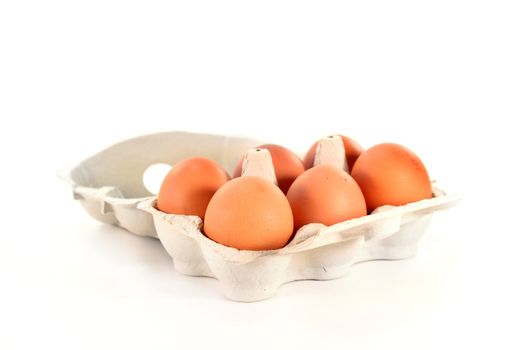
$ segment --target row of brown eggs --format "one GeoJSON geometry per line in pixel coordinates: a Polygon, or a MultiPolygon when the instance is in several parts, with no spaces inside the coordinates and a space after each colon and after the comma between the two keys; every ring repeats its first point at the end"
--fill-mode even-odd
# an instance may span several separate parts
{"type": "Polygon", "coordinates": [[[264,250],[281,248],[288,243],[297,229],[309,223],[320,223],[329,225],[363,216],[382,205],[402,205],[424,199],[431,198],[432,194],[429,176],[421,160],[410,150],[400,145],[389,143],[379,144],[365,151],[358,143],[348,137],[340,135],[344,148],[348,172],[330,165],[314,165],[318,141],[309,149],[303,160],[287,148],[272,144],[262,145],[257,148],[269,150],[279,188],[265,179],[255,176],[241,176],[243,159],[238,162],[231,179],[228,173],[214,161],[204,158],[189,158],[177,163],[165,177],[158,195],[157,208],[165,213],[200,216],[204,221],[204,232],[207,237],[221,244],[239,249],[264,250]]]}

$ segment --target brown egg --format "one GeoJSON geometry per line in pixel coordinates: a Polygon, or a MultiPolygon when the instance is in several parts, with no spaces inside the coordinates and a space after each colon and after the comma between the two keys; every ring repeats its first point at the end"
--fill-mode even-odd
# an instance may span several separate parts
{"type": "Polygon", "coordinates": [[[159,191],[157,203],[157,207],[160,211],[171,214],[194,215],[204,218],[205,212],[209,202],[215,192],[230,179],[229,175],[215,162],[209,159],[196,157],[183,160],[176,164],[165,177],[159,191]]]}
{"type": "Polygon", "coordinates": [[[368,209],[370,212],[382,205],[389,205],[398,206],[432,197],[431,183],[426,168],[416,154],[401,145],[390,143],[385,143],[374,146],[363,153],[356,162],[352,170],[351,174],[359,185],[365,197],[368,209]]]}
{"type": "MultiPolygon", "coordinates": [[[[345,150],[345,153],[349,171],[351,170],[355,162],[359,156],[363,151],[363,149],[357,142],[350,138],[342,135],[338,135],[342,139],[345,150]]],[[[314,159],[316,154],[317,148],[319,141],[318,141],[312,145],[306,154],[304,158],[304,163],[305,169],[313,168],[314,163],[314,159]]]]}
{"type": "Polygon", "coordinates": [[[306,171],[300,176],[296,180],[292,185],[287,193],[287,197],[293,212],[295,225],[295,229],[298,229],[304,225],[311,223],[321,223],[326,225],[330,225],[347,220],[363,216],[367,214],[366,204],[362,193],[356,182],[349,174],[342,170],[329,165],[319,165],[306,171]]]}
{"type": "MultiPolygon", "coordinates": [[[[257,148],[267,149],[270,152],[279,188],[285,193],[287,192],[290,186],[297,177],[304,172],[305,168],[300,158],[295,153],[284,147],[273,144],[266,144],[256,147],[257,148]]],[[[243,158],[238,163],[234,171],[233,176],[235,178],[240,176],[242,171],[242,166],[243,158]]]]}
{"type": "Polygon", "coordinates": [[[243,176],[230,181],[220,188],[212,198],[207,209],[204,221],[204,233],[211,239],[226,246],[244,250],[269,250],[281,248],[286,245],[293,233],[293,218],[291,209],[286,197],[277,186],[266,180],[255,176],[243,176]]]}

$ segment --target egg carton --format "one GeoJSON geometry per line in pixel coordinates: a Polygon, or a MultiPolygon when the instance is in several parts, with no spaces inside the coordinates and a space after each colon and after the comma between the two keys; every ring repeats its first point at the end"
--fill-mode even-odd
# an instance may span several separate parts
{"type": "MultiPolygon", "coordinates": [[[[429,225],[433,212],[449,208],[458,203],[461,198],[459,194],[448,194],[433,185],[433,198],[401,206],[382,206],[369,215],[328,226],[314,223],[301,227],[290,242],[281,249],[262,251],[240,250],[222,245],[211,240],[202,233],[202,220],[196,216],[166,214],[156,209],[156,199],[146,190],[142,180],[144,171],[152,164],[159,163],[174,164],[178,161],[191,156],[202,156],[215,160],[230,172],[241,157],[246,154],[243,164],[243,175],[257,175],[276,182],[268,151],[246,151],[263,142],[251,139],[179,132],[171,132],[138,137],[115,145],[84,161],[64,174],[63,178],[72,185],[75,199],[79,200],[89,214],[99,221],[120,226],[136,234],[159,238],[163,246],[172,258],[174,267],[179,272],[187,275],[213,277],[217,279],[224,295],[231,300],[247,302],[262,300],[273,296],[282,284],[303,279],[324,280],[338,278],[348,273],[354,263],[372,260],[392,260],[409,258],[415,255],[419,241],[429,225]]],[[[343,169],[346,165],[341,140],[337,136],[321,140],[314,164],[331,164],[343,169]]]]}

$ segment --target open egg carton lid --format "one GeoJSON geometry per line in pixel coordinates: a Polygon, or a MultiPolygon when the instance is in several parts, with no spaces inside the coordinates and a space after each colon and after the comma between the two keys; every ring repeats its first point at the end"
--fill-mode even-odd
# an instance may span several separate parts
{"type": "Polygon", "coordinates": [[[214,160],[231,173],[239,160],[247,150],[261,144],[261,140],[239,137],[173,131],[146,135],[126,140],[112,146],[83,161],[69,169],[59,172],[59,177],[71,185],[74,199],[78,200],[90,216],[101,222],[119,226],[136,235],[157,237],[152,215],[136,208],[137,204],[145,199],[153,197],[144,184],[144,174],[150,167],[160,164],[172,166],[181,160],[191,157],[204,157],[214,160]]]}
{"type": "MultiPolygon", "coordinates": [[[[323,280],[337,278],[347,274],[354,263],[371,260],[391,260],[411,257],[416,253],[418,241],[428,227],[433,212],[449,208],[458,203],[461,198],[460,194],[448,194],[433,185],[433,198],[395,207],[385,206],[379,208],[369,215],[328,226],[320,224],[308,224],[299,229],[292,240],[285,247],[276,250],[258,251],[240,250],[222,245],[211,240],[202,233],[202,220],[196,216],[166,214],[156,209],[156,199],[146,189],[143,182],[143,176],[146,169],[153,164],[162,163],[172,165],[185,158],[199,156],[213,159],[231,173],[237,161],[246,154],[243,164],[243,175],[257,175],[276,182],[269,152],[265,150],[247,151],[263,142],[253,139],[181,132],[169,132],[143,136],[119,143],[87,159],[61,176],[72,185],[74,198],[80,201],[88,213],[99,221],[120,226],[135,234],[147,236],[158,237],[166,250],[172,258],[176,270],[186,275],[216,277],[224,295],[234,301],[258,301],[274,296],[280,285],[291,281],[307,279],[323,280]]],[[[321,140],[314,163],[331,164],[342,169],[346,167],[341,138],[336,136],[321,140]]]]}

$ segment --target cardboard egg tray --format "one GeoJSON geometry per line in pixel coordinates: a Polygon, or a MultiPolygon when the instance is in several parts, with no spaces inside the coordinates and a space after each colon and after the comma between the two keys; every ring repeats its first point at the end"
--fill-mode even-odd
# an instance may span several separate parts
{"type": "MultiPolygon", "coordinates": [[[[429,225],[433,212],[451,207],[459,202],[460,194],[451,195],[433,186],[433,198],[397,207],[386,206],[376,209],[372,214],[333,225],[309,224],[299,229],[292,240],[285,247],[276,250],[260,251],[239,250],[222,245],[207,238],[202,232],[202,221],[199,217],[167,214],[155,209],[156,198],[146,190],[143,181],[143,174],[150,165],[160,163],[172,165],[185,158],[197,156],[207,157],[216,161],[231,173],[239,159],[246,154],[243,164],[243,175],[257,175],[276,182],[269,152],[262,150],[256,152],[248,150],[265,142],[253,139],[181,132],[167,132],[137,137],[117,144],[87,159],[60,176],[72,186],[74,196],[91,216],[102,222],[119,226],[133,233],[144,236],[158,237],[166,250],[172,258],[175,269],[184,274],[195,276],[207,276],[216,278],[225,296],[236,301],[256,301],[272,297],[281,285],[291,281],[308,279],[321,280],[338,278],[348,273],[352,265],[361,261],[405,259],[414,256],[419,240],[429,225]]],[[[320,142],[314,164],[330,164],[344,169],[346,165],[341,140],[337,136],[326,138],[320,142]]]]}

